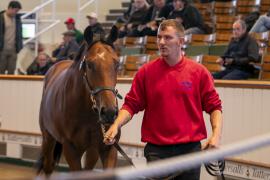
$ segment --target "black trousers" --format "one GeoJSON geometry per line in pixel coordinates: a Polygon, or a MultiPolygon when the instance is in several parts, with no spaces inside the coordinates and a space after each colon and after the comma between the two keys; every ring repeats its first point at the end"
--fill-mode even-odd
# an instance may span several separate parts
{"type": "MultiPolygon", "coordinates": [[[[147,143],[144,150],[144,155],[148,163],[149,162],[154,161],[171,157],[181,155],[187,154],[189,153],[201,151],[201,143],[199,142],[192,142],[192,143],[169,145],[164,146],[151,144],[152,143],[147,143]]],[[[201,166],[195,168],[181,172],[178,176],[173,179],[175,180],[199,180],[200,178],[200,170],[201,166]]],[[[166,177],[154,177],[152,178],[161,179],[166,179],[166,177]]],[[[167,177],[172,175],[173,174],[168,174],[167,177]]],[[[178,172],[175,173],[178,174],[178,172]]]]}

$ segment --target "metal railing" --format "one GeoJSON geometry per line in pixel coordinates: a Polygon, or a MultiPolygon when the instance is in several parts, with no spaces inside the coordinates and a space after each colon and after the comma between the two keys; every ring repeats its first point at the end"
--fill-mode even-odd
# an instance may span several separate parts
{"type": "Polygon", "coordinates": [[[56,6],[56,0],[48,0],[46,1],[40,5],[36,6],[34,9],[27,13],[22,16],[21,17],[22,22],[30,22],[35,23],[36,26],[35,31],[35,36],[28,39],[24,41],[24,44],[26,44],[34,40],[35,40],[35,55],[37,55],[38,51],[38,39],[40,35],[41,35],[58,24],[59,22],[60,24],[60,20],[56,20],[55,18],[56,6]],[[40,11],[45,7],[49,5],[50,4],[52,4],[52,8],[51,19],[40,20],[40,11]],[[41,22],[52,23],[45,28],[39,31],[39,23],[41,22]],[[33,14],[35,14],[35,19],[25,19],[29,16],[33,14]]]}
{"type": "Polygon", "coordinates": [[[77,0],[77,8],[78,6],[77,13],[77,23],[79,28],[81,24],[80,18],[81,20],[81,12],[87,7],[94,3],[95,3],[95,11],[98,15],[98,1],[96,0],[90,0],[87,2],[83,4],[82,5],[81,0],[77,0]]]}

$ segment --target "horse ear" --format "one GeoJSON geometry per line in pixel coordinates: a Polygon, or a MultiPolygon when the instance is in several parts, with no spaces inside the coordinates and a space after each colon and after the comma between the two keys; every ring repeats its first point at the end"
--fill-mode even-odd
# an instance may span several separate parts
{"type": "Polygon", "coordinates": [[[113,42],[117,40],[118,36],[118,30],[117,26],[114,25],[114,27],[113,25],[110,31],[110,33],[106,41],[111,44],[113,44],[113,42]]]}
{"type": "Polygon", "coordinates": [[[93,32],[91,26],[88,26],[84,31],[84,38],[86,41],[89,46],[92,42],[93,40],[93,32]]]}
{"type": "Polygon", "coordinates": [[[83,42],[82,45],[81,45],[79,50],[77,54],[76,55],[74,60],[76,61],[80,61],[81,60],[84,53],[85,48],[86,44],[87,43],[83,42]]]}

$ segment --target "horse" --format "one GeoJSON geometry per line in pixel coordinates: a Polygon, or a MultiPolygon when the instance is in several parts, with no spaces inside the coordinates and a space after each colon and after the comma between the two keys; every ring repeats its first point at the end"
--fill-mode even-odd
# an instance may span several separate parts
{"type": "Polygon", "coordinates": [[[89,25],[84,32],[84,36],[85,42],[81,46],[74,60],[68,60],[60,61],[50,68],[45,76],[39,116],[39,121],[42,137],[41,153],[37,165],[37,173],[40,174],[50,175],[59,161],[62,151],[71,171],[75,171],[82,170],[81,158],[85,152],[85,169],[93,169],[98,159],[100,158],[104,168],[115,168],[117,161],[117,151],[114,146],[108,146],[103,143],[103,132],[101,127],[109,127],[113,122],[118,113],[118,108],[117,97],[119,94],[115,88],[117,80],[117,71],[119,63],[118,57],[111,44],[117,39],[117,28],[113,27],[106,41],[104,40],[93,41],[93,33],[89,25]]]}

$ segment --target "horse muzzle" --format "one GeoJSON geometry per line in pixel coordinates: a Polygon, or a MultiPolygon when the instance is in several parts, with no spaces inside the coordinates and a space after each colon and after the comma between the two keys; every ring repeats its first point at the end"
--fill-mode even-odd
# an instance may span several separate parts
{"type": "Polygon", "coordinates": [[[109,108],[101,107],[100,111],[99,115],[100,113],[100,122],[103,124],[110,124],[114,123],[114,121],[116,118],[118,114],[118,109],[116,108],[109,108]]]}

